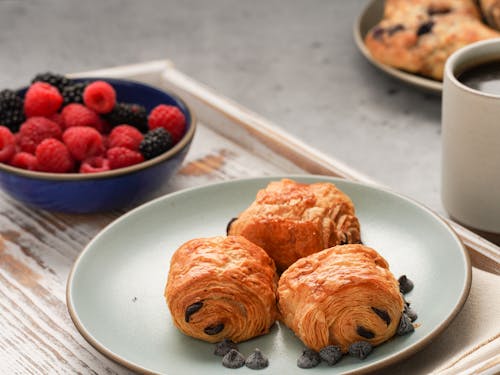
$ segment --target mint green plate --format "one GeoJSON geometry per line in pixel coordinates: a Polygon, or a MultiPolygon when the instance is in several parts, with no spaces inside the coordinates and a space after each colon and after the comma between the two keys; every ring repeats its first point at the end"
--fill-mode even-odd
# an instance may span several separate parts
{"type": "MultiPolygon", "coordinates": [[[[193,238],[225,234],[226,224],[253,201],[257,191],[280,176],[237,180],[181,191],[156,199],[124,215],[108,226],[90,242],[76,261],[68,280],[67,301],[69,312],[78,330],[89,343],[106,356],[138,372],[169,374],[235,374],[234,370],[223,368],[220,357],[213,356],[213,345],[184,336],[173,325],[163,295],[171,254],[184,242],[193,238]]],[[[411,200],[388,191],[366,185],[320,176],[290,176],[301,182],[332,181],[353,199],[360,222],[363,242],[379,251],[387,260],[396,278],[405,273],[414,283],[416,288],[406,296],[418,314],[419,326],[413,334],[395,338],[376,348],[368,358],[363,361],[346,356],[332,368],[323,363],[308,372],[341,374],[361,373],[380,368],[405,358],[430,343],[432,339],[445,329],[462,307],[467,297],[471,281],[471,268],[468,256],[461,242],[447,224],[432,212],[411,200]]],[[[270,334],[240,344],[240,351],[247,356],[257,346],[269,357],[270,366],[258,374],[284,373],[305,373],[295,365],[303,345],[283,324],[275,324],[270,334]]],[[[254,370],[242,368],[236,372],[256,374],[254,370]]]]}

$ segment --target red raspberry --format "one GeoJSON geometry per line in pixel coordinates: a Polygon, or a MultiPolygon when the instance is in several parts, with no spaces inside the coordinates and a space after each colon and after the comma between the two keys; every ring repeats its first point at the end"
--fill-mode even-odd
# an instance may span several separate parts
{"type": "Polygon", "coordinates": [[[16,152],[16,139],[10,130],[10,129],[4,126],[0,126],[0,162],[8,162],[16,152]]]}
{"type": "Polygon", "coordinates": [[[116,93],[113,87],[108,83],[104,81],[96,81],[87,85],[83,93],[83,100],[86,106],[98,113],[103,114],[111,112],[116,102],[116,93]]]}
{"type": "Polygon", "coordinates": [[[125,147],[134,151],[139,151],[139,146],[142,141],[144,137],[142,133],[134,127],[129,125],[119,125],[114,128],[109,135],[108,142],[110,148],[115,147],[125,147]]]}
{"type": "Polygon", "coordinates": [[[66,128],[77,126],[87,126],[92,127],[101,132],[102,132],[104,126],[104,122],[97,113],[88,108],[83,105],[77,103],[73,103],[64,107],[61,113],[62,115],[63,122],[66,128]]]}
{"type": "Polygon", "coordinates": [[[65,130],[62,137],[63,141],[74,159],[81,161],[90,157],[99,155],[104,152],[103,140],[101,134],[94,128],[83,126],[74,126],[65,130]]]}
{"type": "Polygon", "coordinates": [[[162,127],[170,133],[174,142],[174,143],[178,142],[181,138],[185,130],[186,124],[185,116],[182,112],[178,107],[169,105],[161,104],[152,109],[148,117],[148,123],[150,130],[158,127],[162,127]]]}
{"type": "Polygon", "coordinates": [[[36,148],[36,156],[39,170],[47,172],[61,173],[70,172],[74,166],[74,162],[66,145],[57,139],[44,139],[36,148]]]}
{"type": "Polygon", "coordinates": [[[82,163],[79,170],[80,173],[94,173],[106,171],[110,170],[109,160],[103,157],[99,156],[94,156],[96,157],[91,157],[82,161],[82,163]]]}
{"type": "Polygon", "coordinates": [[[125,167],[139,163],[144,161],[144,157],[138,152],[129,149],[124,147],[113,147],[107,150],[107,157],[109,161],[110,168],[115,169],[125,167]]]}
{"type": "Polygon", "coordinates": [[[24,169],[35,171],[38,169],[38,164],[36,156],[30,153],[24,152],[17,152],[11,160],[10,163],[13,166],[24,169]]]}
{"type": "Polygon", "coordinates": [[[56,113],[48,117],[50,120],[56,123],[60,126],[61,129],[65,129],[66,127],[64,124],[63,118],[61,113],[56,113]]]}
{"type": "Polygon", "coordinates": [[[28,89],[25,95],[24,102],[24,112],[27,117],[38,116],[45,116],[47,117],[57,112],[63,103],[63,98],[58,89],[50,84],[43,82],[34,82],[28,89]]]}
{"type": "Polygon", "coordinates": [[[52,138],[60,139],[62,132],[58,124],[46,118],[37,116],[30,118],[21,125],[18,135],[18,140],[17,138],[18,145],[22,151],[34,154],[37,146],[45,139],[52,138]]]}

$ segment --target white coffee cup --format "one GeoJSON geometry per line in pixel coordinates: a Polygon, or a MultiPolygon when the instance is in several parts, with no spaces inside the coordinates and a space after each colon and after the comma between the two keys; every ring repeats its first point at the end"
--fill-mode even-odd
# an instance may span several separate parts
{"type": "Polygon", "coordinates": [[[447,212],[455,220],[471,228],[496,234],[500,233],[500,95],[490,94],[470,88],[459,81],[457,77],[465,71],[482,63],[498,61],[498,67],[500,71],[500,38],[475,43],[458,50],[449,57],[445,66],[442,102],[442,201],[447,212]]]}

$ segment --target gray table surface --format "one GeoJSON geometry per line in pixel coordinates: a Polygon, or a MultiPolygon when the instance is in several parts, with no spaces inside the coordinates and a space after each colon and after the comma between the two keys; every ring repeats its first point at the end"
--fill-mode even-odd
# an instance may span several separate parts
{"type": "Polygon", "coordinates": [[[128,1],[0,0],[0,88],[17,87],[26,83],[39,71],[74,72],[162,58],[172,59],[179,69],[276,123],[306,143],[338,159],[379,181],[442,212],[440,197],[440,97],[426,94],[386,76],[368,63],[355,47],[352,34],[353,25],[368,0],[258,0],[248,1],[238,0],[128,1]]]}

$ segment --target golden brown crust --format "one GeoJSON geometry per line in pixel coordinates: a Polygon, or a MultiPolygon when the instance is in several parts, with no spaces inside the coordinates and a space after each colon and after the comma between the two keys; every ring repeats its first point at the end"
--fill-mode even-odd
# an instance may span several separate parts
{"type": "Polygon", "coordinates": [[[500,0],[479,0],[481,11],[487,23],[496,30],[500,30],[500,0]]]}
{"type": "Polygon", "coordinates": [[[178,329],[187,335],[209,342],[218,342],[226,338],[239,342],[267,333],[277,318],[276,298],[277,276],[274,262],[263,249],[240,236],[217,237],[193,239],[182,245],[172,256],[165,295],[174,323],[178,329]]]}
{"type": "Polygon", "coordinates": [[[483,24],[478,9],[472,0],[390,0],[387,1],[383,20],[368,33],[365,39],[365,43],[373,58],[383,64],[436,79],[442,80],[445,61],[456,50],[466,45],[480,40],[499,37],[500,34],[483,24]]]}
{"type": "Polygon", "coordinates": [[[345,353],[353,342],[363,340],[377,346],[395,334],[404,306],[398,282],[389,270],[387,262],[374,249],[358,244],[332,247],[299,260],[291,266],[281,275],[278,288],[278,305],[284,323],[293,330],[306,346],[317,351],[328,345],[338,345],[345,353]]]}
{"type": "Polygon", "coordinates": [[[236,235],[241,235],[263,248],[274,260],[279,271],[283,271],[298,259],[326,248],[343,243],[360,243],[360,230],[353,204],[349,197],[338,189],[334,184],[325,183],[302,184],[288,179],[284,179],[280,181],[271,182],[266,188],[259,191],[254,202],[230,225],[229,234],[236,235]]]}

